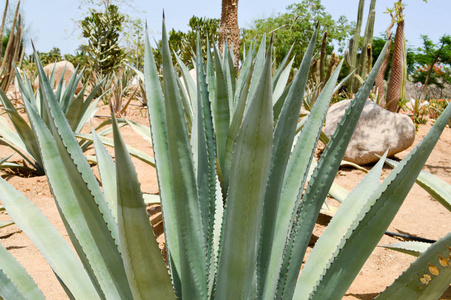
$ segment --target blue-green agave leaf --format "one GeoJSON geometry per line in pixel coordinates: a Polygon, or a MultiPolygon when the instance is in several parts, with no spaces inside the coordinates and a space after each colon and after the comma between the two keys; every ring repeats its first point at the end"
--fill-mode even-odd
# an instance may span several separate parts
{"type": "Polygon", "coordinates": [[[227,197],[222,242],[219,261],[215,299],[243,299],[254,298],[255,288],[256,283],[253,279],[257,261],[257,248],[262,217],[264,196],[269,172],[273,143],[273,132],[271,62],[270,52],[264,64],[264,68],[255,93],[250,101],[249,108],[245,114],[237,140],[230,174],[230,184],[227,197]]]}
{"type": "Polygon", "coordinates": [[[291,147],[295,134],[298,117],[302,102],[298,99],[302,99],[309,72],[311,59],[316,39],[316,30],[310,41],[310,43],[303,60],[300,66],[300,70],[293,81],[284,106],[281,113],[281,117],[275,128],[274,135],[274,150],[271,159],[271,164],[264,202],[262,228],[260,232],[259,256],[257,265],[258,271],[257,275],[259,296],[262,297],[267,275],[274,238],[274,231],[284,177],[291,151],[291,147]]]}
{"type": "Polygon", "coordinates": [[[408,156],[390,173],[370,199],[370,208],[360,216],[361,220],[336,257],[322,279],[321,286],[314,295],[316,299],[324,299],[334,295],[334,297],[340,297],[344,294],[388,227],[398,211],[420,172],[430,153],[438,140],[440,135],[451,116],[451,108],[447,108],[439,118],[426,136],[408,156]],[[359,252],[359,256],[354,254],[359,252]],[[340,274],[339,278],[336,276],[340,274]]]}
{"type": "MultiPolygon", "coordinates": [[[[416,180],[417,184],[418,184],[426,191],[446,208],[451,212],[451,185],[434,175],[430,173],[425,171],[421,171],[416,180]]],[[[398,162],[394,161],[395,160],[388,159],[386,163],[393,167],[398,166],[398,162]]]]}
{"type": "Polygon", "coordinates": [[[119,237],[122,252],[122,256],[127,276],[134,299],[166,299],[175,298],[170,278],[151,226],[135,169],[128,153],[113,114],[112,113],[115,148],[117,189],[117,198],[119,237]]]}
{"type": "Polygon", "coordinates": [[[414,241],[404,241],[406,242],[401,242],[393,244],[387,245],[383,245],[379,246],[382,247],[393,250],[411,255],[419,257],[418,256],[422,253],[424,252],[432,245],[429,243],[414,241]]]}
{"type": "Polygon", "coordinates": [[[80,299],[100,299],[88,275],[84,269],[78,258],[68,244],[54,227],[36,206],[2,178],[0,178],[0,190],[1,200],[5,207],[8,213],[16,223],[34,243],[50,265],[53,270],[69,289],[73,295],[80,299]]]}
{"type": "Polygon", "coordinates": [[[0,296],[4,299],[46,299],[31,277],[19,262],[8,252],[4,246],[0,244],[0,296]],[[10,285],[11,289],[5,287],[10,285]]]}
{"type": "Polygon", "coordinates": [[[180,254],[180,275],[182,290],[182,297],[190,299],[205,299],[207,291],[206,262],[205,256],[206,247],[201,218],[200,214],[198,192],[187,125],[185,119],[180,95],[177,91],[176,75],[172,64],[165,24],[163,20],[162,56],[163,60],[163,85],[165,98],[166,128],[172,184],[174,195],[180,254]]]}
{"type": "Polygon", "coordinates": [[[179,275],[180,269],[180,259],[178,229],[178,223],[176,215],[176,208],[170,168],[170,160],[167,140],[168,140],[164,99],[159,77],[150,45],[148,36],[146,33],[145,42],[145,53],[144,70],[146,94],[149,102],[148,114],[151,131],[158,183],[161,200],[162,211],[166,245],[168,254],[168,262],[172,280],[177,297],[181,299],[181,287],[179,275]]]}

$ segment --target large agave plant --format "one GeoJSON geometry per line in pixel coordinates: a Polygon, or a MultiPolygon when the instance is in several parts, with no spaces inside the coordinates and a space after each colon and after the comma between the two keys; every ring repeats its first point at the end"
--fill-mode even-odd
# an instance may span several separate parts
{"type": "MultiPolygon", "coordinates": [[[[206,66],[197,44],[195,97],[183,98],[171,60],[166,31],[163,24],[163,83],[159,78],[148,40],[146,41],[145,82],[166,239],[168,272],[152,232],[134,167],[114,121],[115,162],[108,156],[102,144],[93,132],[103,187],[102,191],[86,160],[46,78],[41,79],[50,126],[46,126],[32,105],[26,103],[33,129],[38,137],[47,177],[76,254],[35,207],[4,180],[0,180],[1,199],[12,218],[33,240],[49,262],[70,297],[80,299],[341,299],[396,214],[451,115],[451,107],[445,111],[419,146],[379,184],[382,159],[345,200],[311,253],[299,278],[299,273],[314,225],[381,63],[380,58],[342,120],[307,183],[310,166],[339,70],[333,74],[315,103],[297,138],[296,131],[301,101],[313,52],[315,34],[294,81],[278,100],[273,101],[272,57],[261,45],[255,57],[250,49],[237,82],[229,75],[229,54],[208,53],[206,66]]],[[[450,234],[432,247],[390,288],[380,297],[391,298],[396,292],[396,299],[440,295],[450,282],[449,250],[451,239],[450,234]]],[[[31,279],[3,247],[0,251],[0,296],[9,299],[40,299],[44,297],[31,279]]]]}

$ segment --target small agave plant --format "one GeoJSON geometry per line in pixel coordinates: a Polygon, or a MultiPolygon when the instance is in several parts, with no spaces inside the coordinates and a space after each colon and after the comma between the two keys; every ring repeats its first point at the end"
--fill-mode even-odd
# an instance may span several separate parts
{"type": "MultiPolygon", "coordinates": [[[[32,129],[25,119],[19,113],[19,109],[16,108],[6,95],[3,90],[0,90],[0,100],[15,130],[10,128],[5,118],[0,118],[0,142],[10,148],[24,159],[24,164],[19,164],[5,161],[0,167],[4,169],[19,169],[37,175],[44,175],[45,171],[37,138],[32,129]]],[[[97,98],[95,96],[100,88],[100,84],[94,88],[86,97],[84,96],[85,86],[78,95],[75,95],[77,85],[81,78],[82,74],[77,74],[77,69],[65,87],[63,81],[64,76],[61,76],[57,86],[55,96],[65,115],[73,132],[80,133],[85,124],[92,118],[97,110],[97,104],[103,95],[97,98]]],[[[29,104],[33,106],[35,110],[45,122],[48,126],[48,119],[46,111],[44,107],[44,102],[41,88],[34,92],[30,82],[25,74],[23,80],[19,75],[17,78],[23,99],[27,100],[29,104]]],[[[54,82],[54,70],[49,78],[50,82],[54,82]]],[[[21,74],[20,70],[16,68],[16,74],[21,74]]],[[[105,126],[108,122],[105,124],[101,124],[98,128],[105,126]]],[[[85,149],[89,144],[85,144],[85,149]]]]}
{"type": "MultiPolygon", "coordinates": [[[[294,81],[274,100],[274,90],[278,81],[272,77],[271,51],[265,52],[265,40],[256,53],[253,48],[248,51],[237,81],[231,75],[232,62],[226,49],[223,55],[207,52],[207,63],[203,61],[198,38],[196,58],[196,84],[191,86],[191,96],[185,97],[173,67],[165,26],[163,22],[163,78],[161,83],[147,38],[144,74],[154,153],[159,185],[167,252],[167,267],[153,235],[134,168],[113,116],[115,163],[110,157],[94,131],[93,136],[103,189],[99,185],[88,164],[46,78],[41,76],[45,107],[51,125],[47,127],[31,104],[25,103],[42,152],[45,170],[58,208],[74,248],[75,253],[36,207],[5,181],[0,179],[0,197],[12,219],[31,238],[48,261],[70,298],[81,299],[341,299],[396,214],[451,115],[451,108],[447,108],[421,143],[379,184],[384,157],[348,196],[315,246],[301,272],[301,267],[315,223],[382,62],[380,58],[350,106],[309,179],[310,166],[340,68],[333,74],[316,101],[301,130],[296,134],[298,118],[316,38],[315,33],[294,81]]],[[[431,246],[393,285],[379,296],[383,299],[438,298],[449,285],[451,234],[431,246]]],[[[0,295],[7,299],[43,299],[43,295],[28,274],[4,248],[0,248],[0,295]]],[[[44,72],[38,62],[38,72],[44,72]]]]}

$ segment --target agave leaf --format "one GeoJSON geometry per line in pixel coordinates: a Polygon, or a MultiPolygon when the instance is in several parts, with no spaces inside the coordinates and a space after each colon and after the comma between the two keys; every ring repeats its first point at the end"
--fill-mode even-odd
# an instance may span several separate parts
{"type": "MultiPolygon", "coordinates": [[[[146,153],[129,146],[127,146],[127,148],[131,155],[152,166],[155,166],[155,161],[153,157],[146,153]]],[[[112,139],[103,136],[99,136],[100,141],[105,145],[110,147],[114,147],[114,143],[112,139]]],[[[87,134],[79,133],[81,134],[76,134],[75,136],[89,141],[93,141],[93,138],[91,134],[87,134]]]]}
{"type": "Polygon", "coordinates": [[[19,114],[4,92],[0,89],[0,98],[3,104],[4,108],[8,114],[15,129],[18,135],[22,140],[26,150],[33,158],[37,163],[37,164],[42,166],[41,158],[40,157],[40,153],[37,142],[36,138],[32,130],[28,124],[19,114]]]}
{"type": "Polygon", "coordinates": [[[421,242],[415,241],[404,241],[406,242],[401,242],[393,244],[387,245],[381,245],[381,248],[382,247],[393,250],[412,255],[417,257],[422,253],[426,251],[431,245],[430,243],[421,242]]]}
{"type": "MultiPolygon", "coordinates": [[[[277,212],[274,235],[274,240],[272,248],[268,282],[266,297],[275,293],[277,282],[281,285],[285,278],[278,278],[280,268],[283,267],[281,258],[288,259],[288,256],[284,255],[284,247],[290,232],[291,225],[294,220],[294,214],[298,209],[300,198],[305,184],[316,147],[328,108],[333,91],[341,66],[341,64],[332,75],[318,98],[312,111],[309,115],[296,143],[287,165],[282,183],[280,199],[281,199],[277,212]]],[[[286,270],[281,270],[282,274],[286,274],[286,270]]],[[[278,286],[280,294],[282,286],[278,286]]],[[[289,147],[292,147],[290,142],[289,147]]]]}
{"type": "Polygon", "coordinates": [[[111,157],[102,143],[98,135],[94,129],[92,129],[92,135],[95,149],[96,157],[96,162],[98,165],[100,175],[103,188],[103,193],[106,201],[111,211],[116,222],[118,221],[117,212],[117,188],[116,171],[116,167],[111,157]]]}
{"type": "Polygon", "coordinates": [[[153,145],[153,149],[155,160],[158,164],[158,168],[156,168],[159,187],[159,191],[161,196],[161,203],[165,236],[168,254],[168,260],[171,276],[177,298],[181,298],[181,285],[179,276],[180,268],[180,259],[178,229],[174,194],[170,169],[170,160],[167,139],[166,111],[165,110],[163,93],[161,87],[159,78],[148,36],[146,33],[145,42],[145,54],[144,70],[146,94],[149,102],[148,114],[152,137],[153,145]]]}
{"type": "Polygon", "coordinates": [[[34,281],[19,262],[8,252],[4,246],[0,244],[0,292],[0,296],[4,299],[46,299],[34,281]],[[12,288],[7,288],[8,285],[12,288]]]}
{"type": "MultiPolygon", "coordinates": [[[[258,266],[257,280],[258,278],[258,290],[260,299],[263,294],[268,271],[274,238],[274,233],[276,222],[277,214],[284,176],[291,151],[300,109],[302,102],[298,99],[302,99],[309,72],[310,64],[316,39],[316,29],[299,69],[300,70],[293,81],[284,106],[281,113],[281,117],[275,128],[274,135],[274,150],[271,159],[271,166],[264,200],[262,228],[260,232],[260,237],[258,266]]],[[[321,127],[322,123],[317,125],[321,127]]]]}
{"type": "Polygon", "coordinates": [[[197,188],[187,126],[184,116],[180,95],[177,90],[176,76],[172,64],[165,24],[163,20],[162,56],[163,60],[163,84],[165,99],[165,107],[167,127],[167,138],[172,184],[174,194],[179,240],[181,258],[180,271],[183,298],[204,299],[207,293],[206,262],[205,258],[206,248],[201,221],[197,188]]]}
{"type": "Polygon", "coordinates": [[[311,253],[302,271],[296,286],[294,298],[299,299],[308,299],[310,294],[316,289],[316,285],[320,280],[327,265],[331,261],[333,261],[335,255],[345,242],[347,235],[359,220],[357,218],[362,210],[366,208],[368,201],[378,187],[383,165],[387,154],[387,151],[384,156],[373,168],[349,195],[338,209],[331,221],[324,232],[316,243],[314,249],[311,253]]]}
{"type": "MultiPolygon", "coordinates": [[[[283,290],[284,298],[291,298],[294,292],[295,286],[303,259],[306,250],[319,212],[337,172],[342,158],[345,152],[364,106],[366,100],[372,88],[379,68],[383,60],[383,56],[380,55],[367,79],[356,95],[350,106],[347,110],[345,114],[327,146],[309,183],[298,210],[293,210],[292,221],[295,217],[294,225],[284,256],[284,261],[282,269],[282,274],[286,274],[286,282],[282,279],[279,283],[279,293],[283,290]]],[[[384,49],[388,46],[386,42],[384,49]]]]}
{"type": "Polygon", "coordinates": [[[183,80],[184,81],[186,90],[189,97],[191,110],[192,111],[194,112],[196,108],[196,100],[197,96],[196,91],[196,84],[191,76],[190,72],[187,67],[183,62],[178,55],[174,53],[175,56],[178,64],[180,68],[183,80]]]}
{"type": "Polygon", "coordinates": [[[225,73],[221,64],[220,56],[215,47],[214,57],[215,61],[216,76],[215,97],[212,107],[214,125],[216,142],[217,159],[222,173],[225,166],[225,162],[227,138],[230,122],[230,109],[226,78],[225,77],[225,73]]]}
{"type": "Polygon", "coordinates": [[[134,299],[166,299],[175,298],[170,278],[168,275],[160,250],[149,221],[148,216],[135,169],[121,136],[115,119],[114,114],[112,114],[113,122],[113,129],[115,146],[117,190],[118,224],[120,241],[125,268],[134,299]]]}
{"type": "MultiPolygon", "coordinates": [[[[282,73],[286,72],[287,68],[285,67],[287,64],[289,58],[294,47],[294,44],[293,44],[288,51],[283,59],[280,63],[277,69],[274,74],[273,79],[273,87],[275,87],[278,83],[279,78],[282,76],[282,73]]],[[[292,59],[293,62],[294,58],[294,56],[292,59]]],[[[285,84],[286,86],[286,83],[285,84]]]]}
{"type": "Polygon", "coordinates": [[[138,134],[145,140],[153,147],[152,143],[152,139],[150,131],[150,128],[142,124],[131,120],[125,119],[123,120],[138,134]]]}
{"type": "Polygon", "coordinates": [[[342,202],[344,201],[349,194],[349,191],[347,190],[343,187],[334,182],[331,186],[330,190],[329,191],[329,195],[341,203],[342,202]]]}
{"type": "MultiPolygon", "coordinates": [[[[295,58],[293,57],[281,74],[276,86],[274,87],[273,96],[273,104],[275,104],[284,91],[289,78],[290,72],[291,72],[291,68],[295,58]]],[[[299,95],[299,99],[302,99],[301,95],[300,97],[299,95]]]]}
{"type": "MultiPolygon", "coordinates": [[[[131,296],[122,261],[116,243],[118,232],[117,226],[95,178],[70,128],[45,76],[40,76],[41,80],[40,85],[44,90],[44,103],[48,111],[51,128],[54,133],[52,137],[39,117],[31,107],[26,107],[34,127],[41,130],[41,148],[44,157],[44,145],[46,145],[47,159],[49,165],[45,166],[46,170],[54,175],[47,175],[53,192],[64,217],[70,227],[68,231],[70,237],[78,239],[72,241],[87,269],[92,268],[94,275],[90,274],[93,281],[98,280],[106,297],[114,299],[131,296]],[[78,250],[77,242],[81,246],[78,250]],[[56,141],[51,143],[50,139],[56,141]]],[[[39,75],[44,74],[43,70],[35,53],[39,75]]]]}
{"type": "MultiPolygon", "coordinates": [[[[25,300],[27,299],[18,288],[10,278],[6,275],[2,269],[0,269],[0,298],[3,299],[12,299],[25,300]]],[[[46,299],[42,296],[41,298],[37,297],[37,299],[46,299]]]]}
{"type": "Polygon", "coordinates": [[[0,221],[0,228],[3,228],[11,225],[15,223],[12,221],[0,221]]]}
{"type": "Polygon", "coordinates": [[[324,299],[333,295],[339,297],[344,294],[375,247],[396,214],[415,181],[422,168],[445,126],[451,116],[451,108],[447,108],[439,118],[426,136],[420,143],[389,175],[379,187],[370,200],[370,208],[359,217],[361,220],[348,239],[346,243],[332,263],[325,275],[322,279],[321,286],[315,294],[315,299],[324,299]],[[334,274],[340,274],[339,280],[334,274]],[[358,257],[354,254],[358,252],[358,257]]]}
{"type": "Polygon", "coordinates": [[[14,219],[16,224],[27,234],[43,255],[54,271],[57,275],[77,298],[84,299],[99,299],[97,292],[78,258],[70,247],[63,238],[37,207],[2,178],[0,178],[0,191],[1,199],[9,215],[14,219]]]}
{"type": "Polygon", "coordinates": [[[258,243],[261,223],[264,197],[270,165],[273,139],[272,91],[271,78],[271,54],[269,53],[264,65],[256,92],[250,101],[249,108],[245,114],[237,140],[230,175],[230,184],[227,199],[227,206],[225,212],[223,234],[218,269],[216,292],[216,299],[242,299],[255,298],[255,289],[252,285],[257,258],[256,247],[258,243]]]}
{"type": "Polygon", "coordinates": [[[214,279],[215,270],[214,265],[213,240],[214,219],[216,207],[216,152],[212,116],[204,67],[203,59],[201,51],[200,34],[198,31],[197,35],[196,60],[197,82],[197,93],[196,116],[195,121],[197,129],[197,134],[193,131],[192,136],[197,136],[196,146],[197,152],[193,150],[194,160],[196,165],[197,175],[197,183],[199,191],[199,203],[201,211],[201,215],[204,231],[204,235],[207,242],[207,260],[209,264],[210,281],[214,279]]]}
{"type": "MultiPolygon", "coordinates": [[[[255,57],[254,66],[254,67],[248,93],[249,97],[253,97],[253,95],[256,91],[256,88],[259,82],[262,72],[264,65],[265,60],[266,44],[266,33],[265,31],[261,40],[259,48],[255,57]]],[[[247,101],[245,110],[247,110],[249,105],[250,105],[250,101],[247,101]]]]}
{"type": "Polygon", "coordinates": [[[396,281],[377,297],[378,300],[391,299],[439,299],[443,292],[448,288],[451,283],[451,263],[449,258],[451,251],[451,232],[437,242],[433,244],[424,252],[420,256],[396,281]]]}
{"type": "MultiPolygon", "coordinates": [[[[57,99],[59,99],[62,110],[66,115],[74,99],[75,91],[79,81],[81,80],[82,74],[77,74],[78,70],[78,66],[75,70],[73,75],[68,82],[65,90],[61,97],[57,96],[57,99]]],[[[61,83],[64,77],[64,71],[61,77],[61,83]]]]}
{"type": "Polygon", "coordinates": [[[224,199],[226,197],[229,184],[231,166],[232,162],[235,145],[242,122],[245,109],[248,98],[248,93],[250,82],[251,76],[248,76],[247,80],[244,87],[239,100],[238,105],[233,116],[232,122],[228,131],[227,136],[226,149],[224,165],[220,171],[222,176],[221,177],[223,195],[224,199]]]}
{"type": "Polygon", "coordinates": [[[249,87],[247,83],[250,79],[251,73],[252,75],[253,65],[253,59],[255,50],[253,46],[248,50],[248,54],[245,56],[242,67],[241,67],[236,84],[236,87],[234,99],[234,104],[235,102],[237,107],[238,106],[242,97],[241,94],[244,92],[248,93],[247,92],[247,91],[249,87]]]}
{"type": "MultiPolygon", "coordinates": [[[[418,184],[433,197],[446,208],[451,212],[451,185],[434,175],[430,173],[425,171],[421,171],[416,180],[417,184],[418,184]]],[[[399,163],[393,160],[388,159],[386,163],[393,167],[397,166],[399,163]]]]}

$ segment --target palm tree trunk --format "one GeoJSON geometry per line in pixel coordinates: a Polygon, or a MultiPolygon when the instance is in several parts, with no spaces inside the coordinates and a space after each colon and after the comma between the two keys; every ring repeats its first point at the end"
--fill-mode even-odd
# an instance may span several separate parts
{"type": "Polygon", "coordinates": [[[226,40],[228,40],[228,44],[233,43],[234,63],[235,69],[237,69],[239,60],[240,38],[240,32],[238,24],[238,0],[222,0],[222,4],[221,21],[220,27],[218,31],[219,35],[219,46],[222,52],[222,47],[226,44],[226,40]]]}

